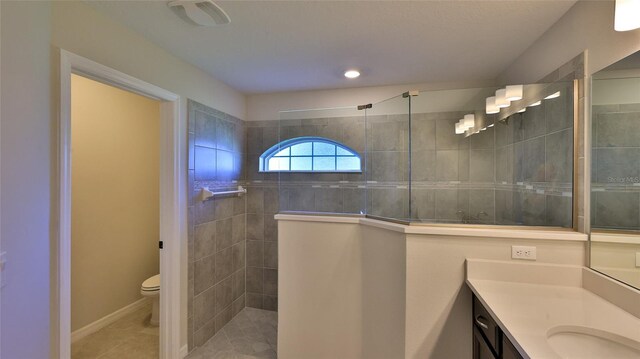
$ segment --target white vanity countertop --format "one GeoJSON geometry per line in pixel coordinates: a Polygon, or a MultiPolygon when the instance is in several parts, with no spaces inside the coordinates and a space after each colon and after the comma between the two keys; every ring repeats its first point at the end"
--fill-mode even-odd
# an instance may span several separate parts
{"type": "Polygon", "coordinates": [[[580,286],[578,278],[581,267],[551,265],[551,270],[543,264],[525,265],[515,264],[515,270],[509,270],[508,266],[514,266],[509,262],[502,262],[493,270],[485,268],[492,265],[491,261],[467,260],[467,284],[491,314],[508,337],[524,357],[535,358],[560,358],[546,339],[548,335],[554,328],[561,326],[584,327],[608,332],[640,342],[640,319],[580,286]],[[548,275],[552,272],[559,273],[554,279],[548,275]],[[522,276],[519,282],[513,280],[518,276],[522,276]],[[490,280],[492,272],[497,275],[490,280]],[[534,273],[527,273],[530,268],[534,273]],[[557,271],[565,271],[564,275],[557,271]]]}

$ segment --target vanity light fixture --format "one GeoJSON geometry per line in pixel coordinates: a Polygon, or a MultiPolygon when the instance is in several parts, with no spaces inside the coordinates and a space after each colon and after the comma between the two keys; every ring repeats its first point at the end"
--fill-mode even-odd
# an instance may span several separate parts
{"type": "Polygon", "coordinates": [[[528,107],[532,107],[539,106],[541,104],[541,100],[538,101],[533,103],[528,106],[528,107]]]}
{"type": "Polygon", "coordinates": [[[486,127],[489,128],[494,127],[494,126],[493,122],[492,124],[490,124],[486,127]]]}
{"type": "Polygon", "coordinates": [[[517,101],[522,99],[523,97],[523,85],[510,85],[505,87],[507,101],[517,101]]]}
{"type": "Polygon", "coordinates": [[[360,76],[360,72],[357,70],[353,69],[351,70],[347,70],[344,74],[345,77],[350,79],[354,79],[360,76]]]}
{"type": "Polygon", "coordinates": [[[473,128],[475,125],[475,115],[473,114],[466,114],[462,120],[463,126],[467,129],[473,128]]]}
{"type": "Polygon", "coordinates": [[[495,103],[498,108],[505,108],[510,106],[510,101],[507,99],[506,94],[506,89],[500,89],[495,92],[495,103]]]}
{"type": "Polygon", "coordinates": [[[615,31],[628,31],[640,28],[640,0],[616,0],[615,3],[614,26],[615,31]]]}
{"type": "Polygon", "coordinates": [[[497,97],[494,96],[486,98],[486,106],[485,111],[486,109],[486,114],[496,114],[500,112],[500,110],[496,104],[495,102],[496,98],[497,97]]]}
{"type": "Polygon", "coordinates": [[[526,107],[524,108],[523,108],[520,110],[515,113],[524,113],[526,111],[526,107]]]}
{"type": "Polygon", "coordinates": [[[464,134],[466,130],[463,125],[462,120],[461,120],[455,124],[455,133],[458,134],[464,134]]]}
{"type": "Polygon", "coordinates": [[[552,99],[559,97],[561,95],[560,91],[558,91],[544,98],[545,100],[552,99]]]}

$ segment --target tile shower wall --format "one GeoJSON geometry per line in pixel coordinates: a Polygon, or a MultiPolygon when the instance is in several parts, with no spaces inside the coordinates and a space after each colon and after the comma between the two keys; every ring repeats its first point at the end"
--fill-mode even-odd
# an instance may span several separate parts
{"type": "Polygon", "coordinates": [[[188,260],[189,264],[188,299],[188,338],[189,350],[203,344],[245,307],[246,241],[245,237],[246,219],[246,197],[219,197],[202,202],[197,199],[200,189],[205,186],[218,190],[235,189],[243,177],[243,169],[246,150],[246,129],[243,121],[190,100],[188,104],[189,112],[188,137],[189,158],[188,187],[190,192],[188,214],[188,260]]]}
{"type": "Polygon", "coordinates": [[[568,83],[561,91],[561,97],[542,101],[541,105],[527,108],[526,112],[512,115],[507,121],[495,124],[496,152],[496,224],[518,224],[540,226],[551,226],[572,227],[573,134],[574,136],[573,95],[572,84],[568,83]]]}
{"type": "Polygon", "coordinates": [[[592,154],[592,201],[591,222],[593,228],[602,228],[636,230],[640,229],[640,104],[593,105],[592,114],[592,141],[593,145],[592,154]]]}
{"type": "Polygon", "coordinates": [[[303,136],[319,136],[336,140],[362,153],[365,147],[364,126],[364,117],[253,122],[247,122],[247,178],[248,182],[247,209],[247,267],[246,306],[271,310],[277,310],[278,251],[277,246],[277,224],[273,217],[279,210],[292,211],[359,213],[366,208],[364,182],[364,174],[317,174],[294,173],[286,174],[262,173],[258,171],[258,159],[263,152],[280,141],[291,138],[303,136]]]}

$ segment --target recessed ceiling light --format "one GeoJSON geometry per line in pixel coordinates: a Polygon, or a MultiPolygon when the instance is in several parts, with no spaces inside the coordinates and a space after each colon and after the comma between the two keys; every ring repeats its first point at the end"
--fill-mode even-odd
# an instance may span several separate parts
{"type": "Polygon", "coordinates": [[[553,99],[559,97],[561,95],[560,91],[558,91],[544,98],[545,100],[549,99],[553,99]]]}
{"type": "Polygon", "coordinates": [[[350,79],[352,79],[356,78],[360,76],[360,72],[356,70],[349,70],[344,73],[344,76],[350,79]]]}

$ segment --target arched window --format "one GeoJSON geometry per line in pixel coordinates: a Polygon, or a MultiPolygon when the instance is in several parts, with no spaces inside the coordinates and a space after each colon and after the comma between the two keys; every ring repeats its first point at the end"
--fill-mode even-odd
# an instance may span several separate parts
{"type": "Polygon", "coordinates": [[[361,159],[357,152],[337,142],[326,138],[316,137],[299,137],[280,142],[267,150],[260,156],[259,171],[262,172],[361,172],[361,159]]]}

